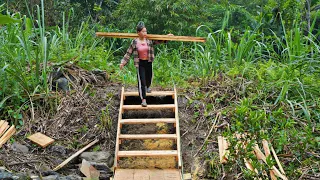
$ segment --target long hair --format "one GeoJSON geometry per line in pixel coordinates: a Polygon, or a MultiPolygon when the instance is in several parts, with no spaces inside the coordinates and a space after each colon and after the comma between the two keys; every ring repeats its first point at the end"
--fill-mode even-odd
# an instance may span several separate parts
{"type": "Polygon", "coordinates": [[[145,29],[145,25],[143,21],[139,21],[136,28],[137,32],[140,32],[144,27],[145,29]]]}

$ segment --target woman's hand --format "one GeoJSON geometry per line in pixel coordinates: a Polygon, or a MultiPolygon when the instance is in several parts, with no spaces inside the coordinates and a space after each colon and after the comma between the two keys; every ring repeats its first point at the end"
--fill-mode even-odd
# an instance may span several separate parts
{"type": "Polygon", "coordinates": [[[166,34],[169,36],[174,36],[174,35],[170,33],[171,34],[166,34]]]}
{"type": "Polygon", "coordinates": [[[124,64],[122,62],[120,65],[120,70],[122,70],[124,66],[124,64]]]}

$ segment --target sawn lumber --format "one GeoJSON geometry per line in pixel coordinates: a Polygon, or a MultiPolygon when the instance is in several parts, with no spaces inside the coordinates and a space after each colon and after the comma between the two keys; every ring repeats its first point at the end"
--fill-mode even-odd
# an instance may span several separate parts
{"type": "MultiPolygon", "coordinates": [[[[152,34],[147,34],[147,38],[151,40],[163,40],[176,41],[195,42],[205,42],[206,40],[205,38],[201,37],[183,36],[176,36],[152,34]]],[[[96,36],[102,37],[106,37],[123,38],[138,38],[138,34],[136,33],[125,33],[107,32],[96,32],[96,36]]]]}

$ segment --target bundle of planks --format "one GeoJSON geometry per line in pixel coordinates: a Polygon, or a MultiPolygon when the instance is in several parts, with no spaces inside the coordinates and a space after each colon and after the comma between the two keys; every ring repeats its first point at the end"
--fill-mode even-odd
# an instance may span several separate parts
{"type": "Polygon", "coordinates": [[[16,131],[15,126],[13,125],[10,127],[9,123],[7,121],[1,120],[0,121],[0,149],[4,143],[5,144],[16,131]]]}
{"type": "MultiPolygon", "coordinates": [[[[265,163],[267,163],[267,159],[269,155],[271,160],[273,158],[272,157],[271,153],[272,152],[273,155],[276,161],[279,168],[279,170],[276,166],[272,166],[270,172],[270,179],[272,180],[276,180],[277,178],[278,177],[284,180],[288,180],[289,179],[285,176],[285,172],[273,148],[270,143],[266,140],[262,140],[262,142],[264,153],[261,150],[258,145],[259,144],[254,144],[253,149],[253,151],[258,160],[262,160],[265,163]],[[271,147],[271,151],[270,153],[270,150],[269,146],[271,147]]],[[[218,143],[219,149],[220,163],[226,163],[228,160],[229,150],[228,150],[230,147],[229,143],[225,137],[219,136],[218,137],[218,143]]],[[[245,149],[248,143],[240,140],[246,138],[247,134],[235,134],[236,139],[238,139],[238,142],[237,147],[232,147],[234,148],[238,151],[241,149],[245,149]]],[[[244,158],[244,163],[247,168],[253,172],[257,174],[258,174],[258,170],[253,167],[250,159],[248,159],[244,158]]],[[[266,176],[266,172],[264,172],[265,174],[266,176]]]]}
{"type": "MultiPolygon", "coordinates": [[[[183,36],[164,35],[151,34],[147,34],[147,38],[151,40],[160,40],[179,41],[183,41],[188,42],[186,41],[193,42],[205,42],[206,40],[205,38],[201,37],[183,36]]],[[[125,33],[107,32],[96,32],[96,36],[102,37],[106,37],[123,38],[138,38],[138,34],[136,33],[125,33]]]]}

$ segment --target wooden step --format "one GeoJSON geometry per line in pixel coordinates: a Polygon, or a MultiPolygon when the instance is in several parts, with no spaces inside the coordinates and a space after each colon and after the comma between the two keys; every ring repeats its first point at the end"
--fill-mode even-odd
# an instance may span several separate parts
{"type": "Polygon", "coordinates": [[[120,134],[119,138],[122,139],[175,139],[177,138],[176,134],[120,134]]]}
{"type": "Polygon", "coordinates": [[[159,105],[147,105],[147,107],[143,107],[140,105],[123,105],[122,109],[125,110],[144,110],[148,109],[149,110],[154,110],[169,109],[175,109],[175,105],[173,104],[163,104],[159,105]]]}
{"type": "Polygon", "coordinates": [[[160,150],[156,151],[118,151],[118,157],[134,157],[151,156],[178,156],[178,154],[177,150],[160,150]]]}
{"type": "MultiPolygon", "coordinates": [[[[146,93],[147,96],[172,96],[174,95],[174,91],[153,91],[150,93],[146,93]]],[[[139,93],[137,92],[124,92],[124,96],[139,96],[139,93]]]]}
{"type": "Polygon", "coordinates": [[[182,178],[181,170],[177,169],[131,169],[116,169],[115,171],[114,180],[181,180],[182,178]]]}
{"type": "Polygon", "coordinates": [[[176,123],[176,120],[173,118],[154,118],[152,119],[123,119],[119,122],[122,124],[144,124],[161,123],[176,123]]]}

